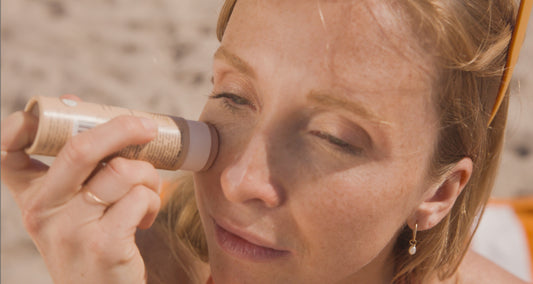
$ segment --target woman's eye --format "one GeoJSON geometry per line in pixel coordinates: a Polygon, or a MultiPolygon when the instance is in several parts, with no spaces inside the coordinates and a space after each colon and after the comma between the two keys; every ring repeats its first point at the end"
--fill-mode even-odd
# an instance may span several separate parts
{"type": "Polygon", "coordinates": [[[351,155],[361,155],[362,151],[363,150],[359,147],[353,146],[353,145],[325,132],[319,131],[310,131],[310,133],[326,141],[342,151],[351,155]]]}
{"type": "Polygon", "coordinates": [[[233,110],[237,109],[242,106],[248,106],[252,108],[253,109],[255,109],[255,105],[245,98],[242,97],[234,94],[228,93],[222,93],[218,94],[215,94],[209,97],[212,99],[223,99],[224,106],[230,109],[231,110],[233,110]]]}

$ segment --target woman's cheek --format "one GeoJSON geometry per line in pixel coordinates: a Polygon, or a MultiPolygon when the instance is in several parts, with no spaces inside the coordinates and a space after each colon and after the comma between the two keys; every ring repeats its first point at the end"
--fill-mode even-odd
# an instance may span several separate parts
{"type": "MultiPolygon", "coordinates": [[[[300,221],[299,227],[304,230],[303,234],[308,241],[310,254],[331,259],[330,263],[320,265],[331,265],[331,271],[339,270],[338,266],[362,267],[378,255],[381,249],[387,245],[393,238],[396,232],[396,228],[401,226],[402,222],[398,209],[403,207],[399,200],[397,206],[391,203],[389,198],[381,198],[389,193],[388,190],[375,183],[371,173],[359,169],[360,173],[350,172],[335,174],[314,183],[305,185],[307,192],[298,202],[300,209],[294,219],[300,221]],[[332,257],[336,254],[347,257],[332,257]]],[[[310,261],[320,261],[313,256],[310,261]]]]}

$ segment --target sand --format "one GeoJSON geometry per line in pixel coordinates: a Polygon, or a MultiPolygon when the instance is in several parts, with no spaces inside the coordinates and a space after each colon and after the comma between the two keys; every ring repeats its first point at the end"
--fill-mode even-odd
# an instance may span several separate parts
{"type": "MultiPolygon", "coordinates": [[[[21,108],[32,95],[56,96],[69,93],[76,94],[88,101],[116,105],[136,109],[178,115],[192,119],[197,118],[210,90],[211,56],[217,46],[215,32],[216,16],[222,0],[153,0],[149,1],[131,0],[82,0],[78,1],[56,0],[3,0],[1,7],[1,118],[21,108]]],[[[494,195],[498,197],[513,197],[533,194],[533,37],[530,33],[526,41],[512,84],[513,96],[510,111],[509,128],[501,170],[497,180],[494,195]]],[[[1,283],[52,283],[38,253],[22,226],[20,213],[4,185],[1,192],[1,283]]],[[[533,34],[533,20],[528,30],[533,34]]]]}

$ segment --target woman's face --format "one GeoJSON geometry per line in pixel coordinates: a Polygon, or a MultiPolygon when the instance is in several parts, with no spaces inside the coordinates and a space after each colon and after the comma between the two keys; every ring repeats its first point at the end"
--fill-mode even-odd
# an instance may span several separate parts
{"type": "Polygon", "coordinates": [[[437,119],[431,99],[433,74],[430,61],[417,54],[416,40],[386,5],[376,1],[294,1],[238,1],[214,60],[214,91],[200,118],[218,127],[221,142],[219,155],[213,167],[207,171],[195,174],[198,204],[208,241],[210,263],[215,283],[324,283],[389,280],[392,272],[391,251],[397,234],[422,200],[423,193],[430,187],[427,175],[428,165],[437,137],[437,119]]]}

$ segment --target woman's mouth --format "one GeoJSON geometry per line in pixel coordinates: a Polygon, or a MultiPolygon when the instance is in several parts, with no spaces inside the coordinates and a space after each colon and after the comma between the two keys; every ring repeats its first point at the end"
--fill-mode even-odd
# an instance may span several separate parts
{"type": "Polygon", "coordinates": [[[249,235],[243,232],[237,232],[237,230],[226,225],[220,225],[213,219],[215,230],[216,239],[218,244],[224,251],[233,256],[253,261],[268,261],[284,257],[290,254],[290,251],[276,249],[269,245],[265,242],[254,236],[249,235]]]}

